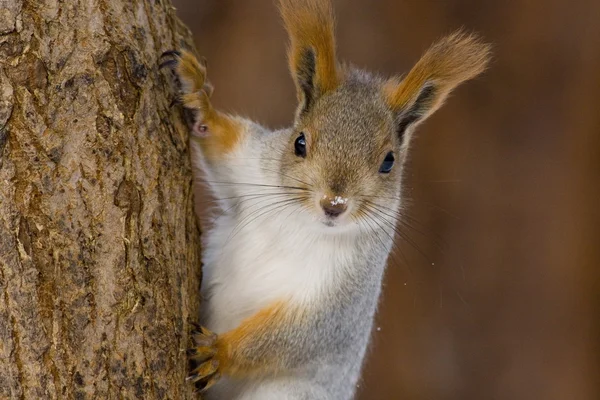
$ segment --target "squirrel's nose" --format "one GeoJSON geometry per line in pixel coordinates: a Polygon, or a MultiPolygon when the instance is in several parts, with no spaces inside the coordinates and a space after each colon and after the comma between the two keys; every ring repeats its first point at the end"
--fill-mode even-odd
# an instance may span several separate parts
{"type": "Polygon", "coordinates": [[[328,196],[323,196],[320,202],[320,204],[326,216],[333,218],[337,217],[347,210],[347,205],[348,199],[340,196],[336,196],[332,197],[328,196]]]}

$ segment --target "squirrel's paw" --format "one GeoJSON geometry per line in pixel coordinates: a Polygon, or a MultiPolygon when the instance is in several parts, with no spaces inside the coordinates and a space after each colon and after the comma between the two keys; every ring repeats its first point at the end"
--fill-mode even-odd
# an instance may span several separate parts
{"type": "Polygon", "coordinates": [[[188,350],[188,357],[193,361],[196,366],[190,373],[187,380],[197,385],[201,391],[205,390],[212,386],[220,379],[219,362],[215,357],[217,350],[215,346],[217,339],[217,335],[204,327],[196,326],[196,330],[192,331],[192,336],[194,343],[194,347],[188,350]]]}
{"type": "Polygon", "coordinates": [[[161,63],[159,69],[168,68],[174,72],[179,89],[179,95],[172,103],[180,103],[187,109],[192,111],[196,114],[194,119],[193,128],[193,133],[201,137],[207,136],[208,132],[206,124],[203,122],[212,110],[210,100],[213,90],[213,86],[206,80],[206,60],[199,61],[192,53],[186,50],[179,51],[175,50],[171,50],[163,53],[160,58],[166,60],[161,63]]]}

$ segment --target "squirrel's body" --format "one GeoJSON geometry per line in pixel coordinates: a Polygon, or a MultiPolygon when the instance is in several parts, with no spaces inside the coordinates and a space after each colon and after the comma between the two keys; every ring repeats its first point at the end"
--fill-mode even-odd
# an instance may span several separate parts
{"type": "Polygon", "coordinates": [[[336,63],[333,14],[328,0],[280,0],[282,14],[290,37],[289,63],[298,91],[299,108],[292,128],[273,132],[253,122],[215,110],[209,100],[213,88],[206,82],[206,68],[189,52],[168,52],[177,58],[166,63],[173,66],[181,84],[181,100],[185,108],[193,112],[192,162],[204,175],[219,204],[212,227],[205,233],[202,320],[205,327],[193,333],[195,345],[189,354],[197,364],[189,378],[204,387],[209,400],[351,399],[355,391],[374,318],[386,260],[390,251],[401,204],[402,171],[414,128],[440,107],[453,88],[481,72],[487,63],[489,48],[474,37],[458,33],[448,36],[431,47],[406,77],[385,79],[336,63]]]}
{"type": "MultiPolygon", "coordinates": [[[[208,180],[216,182],[239,182],[239,185],[212,185],[218,199],[246,198],[243,209],[236,210],[232,200],[222,200],[214,226],[205,234],[203,283],[202,290],[204,301],[202,323],[218,334],[232,330],[245,319],[283,299],[302,308],[314,308],[315,326],[312,332],[321,338],[323,350],[317,346],[304,350],[298,356],[298,364],[303,366],[293,375],[262,380],[258,386],[256,379],[240,380],[236,385],[224,379],[208,392],[207,399],[286,399],[281,395],[298,389],[298,398],[315,399],[348,399],[353,394],[371,329],[372,319],[363,316],[374,315],[386,258],[392,244],[393,230],[388,226],[388,235],[378,240],[360,231],[352,230],[335,234],[324,232],[307,225],[297,217],[293,206],[284,204],[270,214],[261,209],[271,205],[261,196],[257,196],[266,185],[281,186],[282,182],[274,171],[279,170],[278,161],[267,158],[269,154],[277,154],[286,143],[277,139],[285,137],[281,132],[269,132],[253,125],[248,143],[240,143],[240,154],[232,153],[228,169],[210,174],[208,180]],[[324,380],[320,386],[315,380],[319,378],[324,380]],[[254,154],[258,157],[247,158],[246,154],[254,154]],[[336,343],[342,336],[345,342],[336,343]],[[254,148],[250,152],[245,146],[254,148]]],[[[303,343],[294,343],[293,335],[299,332],[290,332],[289,345],[304,348],[303,343]]]]}

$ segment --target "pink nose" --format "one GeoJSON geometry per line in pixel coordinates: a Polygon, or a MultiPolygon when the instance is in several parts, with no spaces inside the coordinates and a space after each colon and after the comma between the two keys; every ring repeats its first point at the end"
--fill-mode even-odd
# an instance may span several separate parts
{"type": "Polygon", "coordinates": [[[347,199],[339,196],[332,197],[328,196],[324,196],[319,203],[324,211],[325,215],[331,218],[335,218],[337,217],[347,210],[347,199]]]}

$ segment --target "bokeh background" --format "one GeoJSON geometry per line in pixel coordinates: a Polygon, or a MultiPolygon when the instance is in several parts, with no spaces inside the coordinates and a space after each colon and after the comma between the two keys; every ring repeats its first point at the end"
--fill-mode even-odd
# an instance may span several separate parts
{"type": "MultiPolygon", "coordinates": [[[[339,58],[386,75],[407,72],[427,47],[439,37],[461,27],[475,31],[494,44],[494,60],[488,72],[458,89],[445,107],[420,128],[408,168],[406,193],[410,200],[411,227],[402,228],[411,240],[397,239],[400,248],[390,260],[372,346],[360,387],[359,399],[524,399],[567,400],[600,398],[600,319],[599,270],[600,248],[600,0],[522,0],[500,1],[460,0],[335,0],[339,58]]],[[[172,0],[182,18],[194,32],[198,49],[209,61],[209,76],[216,89],[213,102],[219,107],[244,114],[275,128],[291,123],[296,99],[285,56],[286,37],[272,0],[172,0]]]]}

